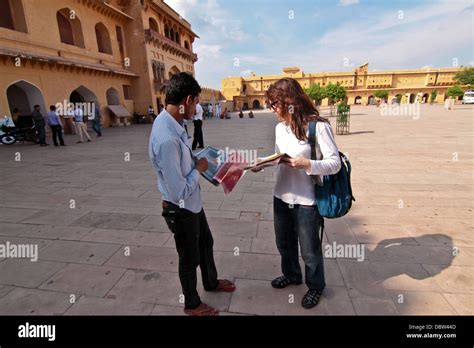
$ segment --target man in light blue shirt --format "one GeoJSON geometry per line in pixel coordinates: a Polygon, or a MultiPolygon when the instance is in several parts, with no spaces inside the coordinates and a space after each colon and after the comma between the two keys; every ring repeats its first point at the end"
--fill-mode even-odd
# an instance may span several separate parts
{"type": "Polygon", "coordinates": [[[50,109],[50,110],[47,114],[47,122],[50,128],[51,128],[53,141],[55,147],[59,147],[57,138],[58,139],[59,137],[59,142],[61,146],[66,146],[64,142],[62,133],[63,127],[62,121],[56,112],[56,106],[52,105],[51,104],[50,109]]]}
{"type": "Polygon", "coordinates": [[[196,268],[200,266],[204,290],[209,291],[218,291],[231,292],[235,291],[235,285],[228,280],[217,278],[217,272],[213,255],[213,238],[203,209],[199,184],[200,174],[209,168],[206,158],[196,160],[193,155],[186,132],[182,125],[184,120],[191,120],[195,112],[201,90],[199,85],[192,75],[185,73],[179,73],[172,76],[166,90],[166,107],[154,121],[149,142],[149,156],[157,176],[158,182],[158,189],[161,193],[163,198],[163,210],[162,214],[170,230],[174,235],[175,242],[179,257],[179,276],[185,300],[185,313],[194,316],[201,316],[218,315],[218,310],[202,303],[196,288],[197,284],[196,268]]]}

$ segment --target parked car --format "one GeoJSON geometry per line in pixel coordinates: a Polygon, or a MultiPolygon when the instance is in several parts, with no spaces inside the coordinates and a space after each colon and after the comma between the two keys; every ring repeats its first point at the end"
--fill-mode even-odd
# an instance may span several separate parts
{"type": "Polygon", "coordinates": [[[474,91],[472,90],[470,90],[465,92],[462,100],[462,104],[474,104],[474,91]]]}

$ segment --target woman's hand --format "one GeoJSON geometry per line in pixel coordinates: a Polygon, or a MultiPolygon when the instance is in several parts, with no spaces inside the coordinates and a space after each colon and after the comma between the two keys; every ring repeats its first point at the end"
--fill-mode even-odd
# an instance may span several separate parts
{"type": "Polygon", "coordinates": [[[298,169],[310,170],[311,166],[310,160],[304,157],[300,156],[293,158],[288,156],[284,156],[280,159],[279,163],[284,164],[290,167],[298,169]]]}

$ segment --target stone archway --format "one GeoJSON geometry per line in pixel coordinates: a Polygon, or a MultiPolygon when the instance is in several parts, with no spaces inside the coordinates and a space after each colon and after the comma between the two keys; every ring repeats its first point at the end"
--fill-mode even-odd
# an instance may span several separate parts
{"type": "Polygon", "coordinates": [[[34,105],[39,105],[41,113],[45,116],[47,112],[42,92],[38,87],[29,82],[24,80],[20,80],[11,84],[7,87],[6,92],[10,113],[13,117],[14,110],[17,109],[20,116],[15,122],[20,127],[32,125],[31,115],[33,111],[34,105]]]}

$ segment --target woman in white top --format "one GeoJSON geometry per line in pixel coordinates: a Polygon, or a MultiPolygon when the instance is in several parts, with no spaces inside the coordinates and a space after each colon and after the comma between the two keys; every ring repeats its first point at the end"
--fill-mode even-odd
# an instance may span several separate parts
{"type": "Polygon", "coordinates": [[[276,126],[276,141],[275,148],[276,152],[287,154],[281,160],[277,168],[277,175],[274,193],[274,224],[277,247],[282,257],[281,264],[283,275],[273,280],[271,284],[275,288],[283,288],[289,285],[302,283],[302,275],[298,255],[298,241],[305,266],[305,280],[308,290],[302,300],[302,307],[311,308],[317,305],[325,286],[324,268],[320,232],[322,220],[317,207],[315,197],[313,176],[331,175],[337,173],[341,166],[341,161],[330,124],[326,119],[321,117],[313,103],[296,80],[289,78],[283,78],[270,86],[266,94],[267,102],[273,111],[281,122],[276,126]],[[317,141],[320,147],[322,158],[318,160],[311,160],[311,149],[308,139],[308,123],[317,120],[316,129],[317,141]]]}

